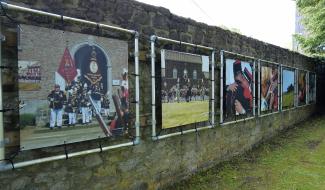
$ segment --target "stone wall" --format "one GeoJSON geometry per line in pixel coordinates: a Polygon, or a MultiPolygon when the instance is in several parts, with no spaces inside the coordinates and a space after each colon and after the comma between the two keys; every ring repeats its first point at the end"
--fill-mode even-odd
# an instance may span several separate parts
{"type": "MultiPolygon", "coordinates": [[[[215,47],[218,52],[222,49],[312,71],[315,65],[314,60],[294,52],[216,27],[210,26],[174,15],[166,9],[147,5],[132,0],[97,0],[83,1],[79,0],[55,1],[12,0],[11,3],[71,16],[138,30],[141,35],[140,92],[141,100],[140,104],[141,124],[141,141],[140,145],[77,157],[66,160],[48,162],[10,171],[0,172],[0,186],[4,189],[130,189],[158,189],[168,184],[188,176],[192,173],[214,165],[249,150],[262,141],[274,136],[280,131],[296,124],[308,118],[316,110],[315,105],[310,105],[279,113],[221,127],[219,125],[212,129],[156,141],[151,140],[150,114],[151,110],[151,87],[149,49],[149,35],[153,34],[178,40],[215,47]]],[[[54,21],[45,17],[39,17],[28,14],[25,15],[9,12],[16,20],[23,23],[56,28],[64,27],[59,21],[54,21]]],[[[21,153],[20,159],[30,159],[59,154],[63,154],[62,146],[21,153]]],[[[65,24],[64,29],[69,31],[96,34],[96,30],[82,26],[65,24]]],[[[85,142],[69,146],[69,151],[83,150],[95,146],[93,142],[85,142]]],[[[117,34],[101,30],[101,35],[109,37],[122,37],[117,34]]],[[[217,79],[215,89],[219,89],[219,84],[217,79]]],[[[216,56],[217,64],[220,64],[219,56],[216,56]]],[[[133,69],[133,64],[129,63],[129,70],[133,69]]],[[[215,78],[219,79],[219,74],[217,70],[215,78]]]]}

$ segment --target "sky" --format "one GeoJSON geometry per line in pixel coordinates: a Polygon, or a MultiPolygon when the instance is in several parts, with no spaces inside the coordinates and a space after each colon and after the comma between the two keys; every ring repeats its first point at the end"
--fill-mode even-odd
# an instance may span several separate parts
{"type": "Polygon", "coordinates": [[[283,47],[284,48],[291,49],[292,45],[292,35],[295,29],[295,1],[291,0],[136,0],[138,1],[152,5],[164,7],[170,10],[174,14],[188,18],[214,26],[224,26],[228,28],[233,28],[239,30],[241,34],[266,42],[283,47]]]}

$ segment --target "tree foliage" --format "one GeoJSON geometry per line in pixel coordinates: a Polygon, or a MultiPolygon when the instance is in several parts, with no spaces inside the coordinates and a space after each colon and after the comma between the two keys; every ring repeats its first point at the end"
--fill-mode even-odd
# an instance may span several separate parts
{"type": "Polygon", "coordinates": [[[297,7],[299,11],[302,16],[302,23],[306,30],[307,34],[308,35],[304,36],[300,34],[296,34],[295,36],[298,41],[303,49],[308,53],[314,56],[321,57],[325,57],[325,43],[325,0],[297,0],[297,7]]]}

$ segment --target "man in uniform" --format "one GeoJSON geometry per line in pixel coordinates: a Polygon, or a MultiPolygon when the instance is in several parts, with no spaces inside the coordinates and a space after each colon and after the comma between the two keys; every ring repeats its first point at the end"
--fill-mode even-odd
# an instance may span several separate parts
{"type": "Polygon", "coordinates": [[[59,129],[60,128],[62,127],[62,123],[63,107],[66,101],[66,96],[63,91],[60,90],[60,86],[56,84],[54,87],[54,88],[48,96],[48,100],[50,103],[49,107],[50,107],[51,112],[50,121],[50,129],[52,129],[55,127],[55,123],[59,129]]]}

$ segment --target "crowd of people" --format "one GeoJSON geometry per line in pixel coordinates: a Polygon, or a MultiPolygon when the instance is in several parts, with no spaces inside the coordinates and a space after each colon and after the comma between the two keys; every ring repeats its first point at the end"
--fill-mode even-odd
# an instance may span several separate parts
{"type": "Polygon", "coordinates": [[[184,102],[199,101],[203,101],[208,99],[209,93],[209,89],[204,86],[206,86],[204,83],[204,79],[198,80],[195,85],[194,82],[191,83],[190,79],[186,78],[182,81],[178,78],[176,84],[171,86],[170,88],[167,87],[168,85],[167,81],[164,81],[163,85],[163,89],[161,91],[161,99],[163,103],[184,102]]]}
{"type": "MultiPolygon", "coordinates": [[[[83,125],[91,123],[94,115],[99,114],[105,117],[109,117],[110,111],[110,98],[111,94],[108,90],[105,94],[103,91],[103,85],[97,85],[99,84],[88,86],[87,82],[82,82],[79,78],[68,85],[67,85],[64,91],[60,89],[60,85],[56,84],[53,89],[48,96],[49,106],[51,114],[50,117],[50,129],[53,129],[56,125],[56,127],[61,128],[64,122],[68,126],[73,126],[77,124],[83,124],[83,125]],[[67,114],[67,121],[63,122],[63,115],[67,114]]],[[[120,113],[119,114],[124,118],[128,118],[129,107],[128,96],[129,96],[128,91],[127,73],[123,73],[122,78],[123,78],[118,93],[119,108],[117,109],[120,113]]]]}

